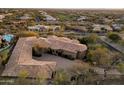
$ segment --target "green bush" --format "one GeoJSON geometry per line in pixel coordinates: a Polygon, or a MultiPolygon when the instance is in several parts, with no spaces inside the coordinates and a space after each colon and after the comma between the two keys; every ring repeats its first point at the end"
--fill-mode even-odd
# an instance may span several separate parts
{"type": "Polygon", "coordinates": [[[18,74],[18,78],[16,79],[16,83],[19,84],[23,85],[28,84],[29,84],[29,80],[27,79],[29,76],[29,72],[27,70],[23,69],[19,71],[18,74]]]}
{"type": "Polygon", "coordinates": [[[124,40],[120,40],[119,43],[120,45],[124,46],[124,40]]]}
{"type": "Polygon", "coordinates": [[[57,71],[56,72],[55,77],[53,79],[53,84],[58,85],[63,85],[70,84],[69,79],[70,81],[69,75],[67,74],[68,73],[63,70],[59,70],[57,71]]]}
{"type": "Polygon", "coordinates": [[[121,41],[121,38],[117,33],[113,32],[109,33],[108,34],[108,38],[115,42],[119,41],[120,39],[121,41]]]}
{"type": "Polygon", "coordinates": [[[97,48],[94,50],[89,50],[87,56],[87,60],[91,62],[94,62],[98,65],[109,65],[111,61],[110,62],[110,57],[108,53],[109,53],[107,49],[105,48],[97,48]]]}
{"type": "Polygon", "coordinates": [[[117,65],[117,69],[121,72],[124,72],[124,63],[121,63],[117,65]]]}
{"type": "Polygon", "coordinates": [[[88,47],[89,49],[94,50],[98,48],[104,48],[106,47],[100,44],[89,44],[88,47]]]}
{"type": "Polygon", "coordinates": [[[9,49],[2,51],[0,54],[1,59],[2,63],[2,65],[5,65],[8,61],[9,53],[9,49]]]}
{"type": "Polygon", "coordinates": [[[80,43],[84,44],[95,43],[97,42],[98,36],[96,34],[92,34],[86,37],[82,37],[84,38],[79,39],[80,43]]]}

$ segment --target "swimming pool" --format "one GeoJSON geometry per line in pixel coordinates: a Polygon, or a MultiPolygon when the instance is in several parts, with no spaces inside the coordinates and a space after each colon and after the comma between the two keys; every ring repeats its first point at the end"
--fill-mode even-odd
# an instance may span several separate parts
{"type": "Polygon", "coordinates": [[[13,40],[14,35],[10,34],[5,34],[4,36],[3,34],[3,39],[7,41],[7,42],[11,42],[12,38],[13,40]]]}

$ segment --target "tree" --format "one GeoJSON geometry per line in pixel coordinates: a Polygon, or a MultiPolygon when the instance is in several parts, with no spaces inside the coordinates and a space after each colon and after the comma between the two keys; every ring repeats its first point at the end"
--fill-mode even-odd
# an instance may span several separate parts
{"type": "Polygon", "coordinates": [[[123,73],[124,71],[124,63],[122,62],[118,64],[117,67],[118,70],[123,73]]]}
{"type": "Polygon", "coordinates": [[[0,64],[1,66],[3,59],[2,61],[2,56],[0,54],[0,64]]]}
{"type": "Polygon", "coordinates": [[[71,79],[71,84],[87,84],[88,82],[92,82],[93,79],[92,78],[94,73],[92,72],[90,72],[90,68],[91,68],[89,64],[87,63],[81,62],[77,61],[79,62],[74,63],[72,68],[69,69],[69,72],[71,77],[70,81],[71,79]]]}
{"type": "Polygon", "coordinates": [[[56,74],[54,78],[53,79],[53,84],[62,85],[69,84],[69,75],[67,74],[68,73],[63,70],[59,70],[55,72],[57,73],[56,74]]]}
{"type": "Polygon", "coordinates": [[[96,43],[98,38],[97,34],[91,34],[91,35],[84,37],[80,39],[79,38],[80,43],[84,44],[95,43],[96,43]]]}
{"type": "Polygon", "coordinates": [[[122,46],[124,46],[124,40],[123,39],[119,41],[119,44],[122,46]]]}
{"type": "Polygon", "coordinates": [[[88,54],[87,55],[87,59],[91,62],[96,62],[97,65],[109,65],[110,59],[110,57],[108,53],[109,53],[107,49],[105,48],[98,48],[94,50],[89,50],[88,54]]]}
{"type": "Polygon", "coordinates": [[[22,78],[24,78],[28,77],[29,74],[27,70],[20,70],[19,75],[18,76],[22,78]]]}
{"type": "Polygon", "coordinates": [[[121,38],[117,33],[113,32],[109,33],[108,34],[108,38],[115,42],[119,41],[120,39],[121,41],[121,38]]]}
{"type": "Polygon", "coordinates": [[[122,55],[118,53],[113,53],[111,57],[112,63],[112,65],[116,64],[115,65],[119,63],[120,63],[121,59],[122,59],[122,55]]]}

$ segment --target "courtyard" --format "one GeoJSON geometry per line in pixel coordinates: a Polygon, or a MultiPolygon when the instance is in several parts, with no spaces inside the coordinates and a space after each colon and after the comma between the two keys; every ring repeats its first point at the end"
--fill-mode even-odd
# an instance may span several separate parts
{"type": "Polygon", "coordinates": [[[33,57],[33,59],[38,60],[40,60],[41,63],[43,61],[56,62],[56,69],[67,69],[71,67],[72,67],[72,66],[75,61],[76,60],[72,60],[58,56],[45,53],[45,54],[42,55],[42,57],[33,57]]]}

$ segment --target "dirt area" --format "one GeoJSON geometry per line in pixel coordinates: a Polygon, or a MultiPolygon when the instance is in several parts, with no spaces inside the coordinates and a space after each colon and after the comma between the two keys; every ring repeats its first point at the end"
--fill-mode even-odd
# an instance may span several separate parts
{"type": "Polygon", "coordinates": [[[72,66],[75,61],[76,60],[71,60],[61,57],[49,54],[46,53],[41,56],[43,57],[32,57],[36,60],[40,60],[40,62],[44,61],[48,61],[51,62],[49,61],[53,62],[53,61],[57,63],[57,69],[66,69],[70,67],[72,67],[72,66]]]}

